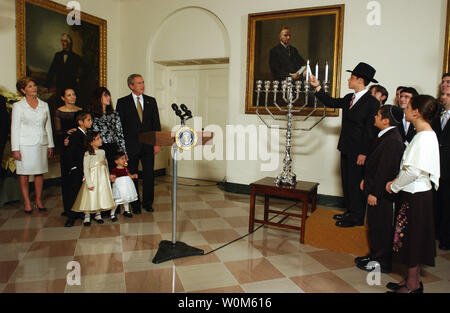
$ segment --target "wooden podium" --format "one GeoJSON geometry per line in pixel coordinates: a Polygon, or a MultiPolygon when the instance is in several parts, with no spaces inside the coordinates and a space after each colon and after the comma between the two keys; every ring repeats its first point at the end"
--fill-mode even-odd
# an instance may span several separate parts
{"type": "MultiPolygon", "coordinates": [[[[175,143],[174,145],[176,132],[166,131],[152,131],[139,134],[139,142],[156,146],[171,146],[173,151],[172,155],[173,157],[173,171],[172,194],[172,241],[164,240],[160,242],[158,250],[152,261],[154,264],[158,264],[167,261],[178,258],[197,255],[203,255],[204,251],[200,249],[190,246],[182,242],[176,240],[177,204],[176,206],[177,198],[177,159],[178,147],[175,143]]],[[[213,132],[196,132],[198,139],[196,145],[212,144],[213,132]]]]}

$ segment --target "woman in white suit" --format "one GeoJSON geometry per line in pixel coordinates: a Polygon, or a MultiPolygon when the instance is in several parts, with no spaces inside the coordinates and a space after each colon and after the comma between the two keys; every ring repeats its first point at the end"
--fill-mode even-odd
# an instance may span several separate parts
{"type": "Polygon", "coordinates": [[[12,111],[11,132],[11,143],[13,155],[16,161],[16,170],[18,175],[20,175],[20,187],[24,199],[25,213],[31,213],[33,210],[31,206],[29,195],[29,175],[34,175],[34,179],[36,198],[36,206],[41,212],[46,210],[41,200],[43,185],[43,173],[48,172],[48,158],[52,155],[54,146],[50,114],[48,104],[37,98],[37,87],[35,81],[28,76],[19,80],[16,85],[18,92],[24,96],[21,101],[14,103],[12,111]]]}

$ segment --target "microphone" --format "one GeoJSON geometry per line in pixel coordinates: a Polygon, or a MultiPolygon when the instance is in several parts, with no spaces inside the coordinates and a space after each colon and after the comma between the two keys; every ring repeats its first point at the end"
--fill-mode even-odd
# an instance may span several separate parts
{"type": "Polygon", "coordinates": [[[180,107],[185,113],[186,116],[188,117],[192,117],[192,114],[190,110],[189,111],[185,104],[181,104],[180,107]]]}
{"type": "Polygon", "coordinates": [[[173,103],[171,106],[172,108],[175,112],[177,116],[181,116],[182,113],[179,109],[176,103],[173,103]]]}

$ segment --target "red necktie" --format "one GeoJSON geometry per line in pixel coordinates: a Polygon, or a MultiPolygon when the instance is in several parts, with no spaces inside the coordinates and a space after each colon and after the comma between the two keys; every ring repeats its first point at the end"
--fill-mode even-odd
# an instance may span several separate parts
{"type": "Polygon", "coordinates": [[[352,108],[355,97],[355,94],[353,94],[350,104],[349,109],[351,109],[352,108]]]}

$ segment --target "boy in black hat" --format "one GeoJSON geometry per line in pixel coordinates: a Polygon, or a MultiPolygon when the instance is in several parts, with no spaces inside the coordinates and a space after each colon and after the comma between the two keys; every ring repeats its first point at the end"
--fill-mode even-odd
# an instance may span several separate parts
{"type": "Polygon", "coordinates": [[[374,118],[380,105],[379,101],[369,93],[367,87],[370,82],[379,83],[373,78],[376,71],[373,67],[366,63],[360,62],[353,71],[347,71],[352,73],[348,81],[348,87],[356,92],[348,94],[342,98],[332,98],[322,90],[319,82],[317,78],[311,75],[310,84],[315,90],[315,95],[325,106],[343,109],[342,127],[338,145],[338,149],[341,153],[341,174],[345,205],[347,208],[347,212],[343,214],[336,214],[333,218],[337,220],[336,226],[343,227],[347,227],[360,226],[364,224],[364,220],[366,205],[363,195],[359,187],[361,181],[363,177],[363,167],[371,144],[377,132],[374,126],[374,118]]]}
{"type": "Polygon", "coordinates": [[[372,149],[365,163],[365,169],[364,180],[361,181],[360,187],[367,199],[367,211],[368,235],[370,250],[370,255],[355,258],[355,262],[358,268],[368,271],[372,271],[374,263],[369,263],[373,261],[377,262],[383,273],[391,273],[392,263],[393,223],[393,214],[394,200],[393,195],[387,193],[385,187],[388,182],[393,180],[399,172],[400,162],[405,148],[397,126],[401,121],[404,112],[398,107],[390,105],[384,105],[379,109],[375,119],[375,125],[380,131],[372,149]]]}

